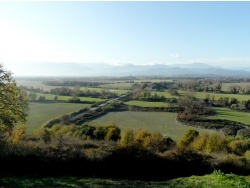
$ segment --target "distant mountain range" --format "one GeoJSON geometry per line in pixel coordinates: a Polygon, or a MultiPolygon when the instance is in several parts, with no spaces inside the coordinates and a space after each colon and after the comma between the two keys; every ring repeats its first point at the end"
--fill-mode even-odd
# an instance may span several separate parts
{"type": "Polygon", "coordinates": [[[69,76],[67,77],[76,76],[80,77],[97,76],[204,76],[208,77],[223,76],[227,76],[250,77],[250,67],[244,67],[232,69],[227,69],[202,63],[185,64],[167,65],[160,64],[152,65],[137,65],[129,64],[121,66],[110,65],[103,63],[59,63],[47,62],[39,63],[36,62],[32,63],[21,63],[6,67],[12,72],[14,76],[69,76]]]}

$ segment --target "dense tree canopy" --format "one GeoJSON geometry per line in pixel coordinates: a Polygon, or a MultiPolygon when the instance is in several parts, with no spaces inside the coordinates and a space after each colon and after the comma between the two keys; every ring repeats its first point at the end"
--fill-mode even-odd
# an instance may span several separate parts
{"type": "Polygon", "coordinates": [[[8,131],[10,132],[15,125],[19,123],[25,122],[26,118],[28,114],[28,100],[26,96],[26,93],[17,87],[16,83],[10,72],[4,69],[3,65],[0,64],[0,131],[8,131]]]}

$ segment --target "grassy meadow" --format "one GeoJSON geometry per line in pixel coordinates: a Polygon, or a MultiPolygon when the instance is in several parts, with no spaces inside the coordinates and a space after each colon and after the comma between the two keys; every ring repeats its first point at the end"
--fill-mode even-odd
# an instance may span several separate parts
{"type": "MultiPolygon", "coordinates": [[[[101,102],[105,100],[105,99],[96,98],[88,97],[79,97],[80,100],[84,102],[84,101],[87,102],[101,102]]],[[[41,96],[45,96],[46,100],[48,100],[53,101],[55,96],[54,94],[47,94],[37,93],[37,97],[36,100],[41,96]]],[[[58,100],[61,101],[66,101],[72,98],[71,96],[58,96],[58,100]]]]}
{"type": "Polygon", "coordinates": [[[86,107],[90,107],[90,105],[88,104],[79,104],[61,103],[30,103],[29,106],[30,107],[29,114],[27,118],[26,126],[28,134],[29,133],[31,133],[36,129],[40,128],[42,124],[49,120],[62,115],[65,114],[66,114],[79,110],[86,107]]]}
{"type": "MultiPolygon", "coordinates": [[[[217,100],[221,97],[229,97],[229,99],[234,98],[238,99],[238,101],[242,101],[242,100],[246,101],[250,100],[250,95],[244,94],[246,95],[240,94],[227,94],[217,93],[201,92],[193,92],[193,95],[198,98],[203,99],[205,99],[209,94],[210,100],[214,95],[214,99],[217,100]]],[[[178,98],[178,97],[170,95],[170,94],[167,90],[163,92],[152,92],[152,94],[157,93],[157,95],[162,95],[166,97],[167,98],[171,98],[175,97],[178,98]]],[[[180,95],[181,96],[185,95],[186,91],[178,90],[178,91],[180,95]]]]}
{"type": "Polygon", "coordinates": [[[154,95],[155,93],[160,96],[163,96],[167,98],[178,98],[178,96],[174,96],[172,95],[167,91],[160,92],[156,91],[152,91],[151,94],[154,95]]]}
{"type": "MultiPolygon", "coordinates": [[[[107,87],[103,87],[107,85],[102,86],[104,85],[101,85],[100,88],[96,88],[84,87],[79,88],[84,91],[85,90],[89,90],[94,91],[101,92],[102,90],[112,92],[117,94],[120,95],[127,93],[129,91],[125,88],[121,88],[123,87],[119,88],[113,87],[114,88],[110,87],[111,88],[107,87]]],[[[74,87],[70,87],[68,88],[72,88],[74,87]]],[[[109,85],[111,85],[110,83],[109,85]]]]}
{"type": "Polygon", "coordinates": [[[238,101],[243,101],[241,100],[248,101],[250,99],[250,95],[233,94],[222,94],[202,92],[196,92],[196,97],[199,98],[205,99],[208,94],[209,94],[209,95],[211,99],[213,95],[215,98],[215,100],[217,100],[221,97],[229,97],[229,99],[234,98],[238,99],[238,101]]]}
{"type": "Polygon", "coordinates": [[[104,179],[94,178],[72,177],[60,177],[56,178],[52,177],[37,178],[33,178],[21,177],[23,178],[15,177],[2,177],[0,183],[0,187],[8,187],[29,188],[33,187],[42,188],[40,187],[47,188],[57,187],[64,188],[78,188],[82,187],[95,188],[145,188],[149,187],[156,188],[250,188],[250,176],[240,176],[233,174],[217,174],[213,173],[208,175],[200,176],[182,177],[166,181],[136,181],[126,180],[104,179]]]}
{"type": "Polygon", "coordinates": [[[176,179],[171,180],[166,183],[166,187],[183,188],[249,188],[250,186],[250,176],[241,176],[233,174],[224,174],[223,172],[217,171],[217,173],[214,173],[202,176],[201,176],[181,177],[176,179]]]}
{"type": "MultiPolygon", "coordinates": [[[[205,99],[209,94],[210,100],[214,95],[214,99],[217,100],[221,97],[229,97],[229,99],[234,98],[238,99],[240,101],[244,100],[245,101],[249,100],[250,99],[250,95],[236,94],[229,94],[217,93],[201,92],[193,92],[194,96],[201,99],[205,99]]],[[[178,90],[178,91],[180,95],[184,95],[186,92],[187,91],[178,90]]]]}
{"type": "MultiPolygon", "coordinates": [[[[103,90],[105,90],[116,93],[119,95],[120,95],[124,94],[128,92],[128,89],[131,89],[131,83],[116,83],[112,84],[108,84],[100,85],[101,86],[97,88],[89,87],[80,87],[81,90],[92,90],[99,92],[103,90]]],[[[40,88],[44,90],[45,91],[49,91],[52,89],[56,88],[60,88],[63,86],[51,86],[45,85],[42,81],[32,80],[17,80],[17,85],[20,86],[22,85],[27,87],[40,88]]],[[[70,86],[68,88],[72,89],[75,87],[70,86]]]]}
{"type": "Polygon", "coordinates": [[[215,115],[209,117],[209,118],[216,119],[224,119],[234,121],[240,122],[246,124],[248,124],[250,127],[250,113],[246,112],[241,112],[233,110],[226,108],[213,108],[215,111],[216,112],[215,115]]]}
{"type": "Polygon", "coordinates": [[[153,82],[151,83],[156,82],[173,82],[173,80],[171,79],[147,79],[146,78],[142,79],[135,80],[133,81],[137,83],[148,82],[153,82]]]}
{"type": "Polygon", "coordinates": [[[122,83],[112,83],[108,84],[100,85],[101,88],[106,89],[111,89],[126,90],[131,90],[132,88],[132,83],[120,82],[122,83]]]}
{"type": "Polygon", "coordinates": [[[108,124],[112,122],[116,123],[121,129],[122,130],[124,130],[128,128],[130,129],[137,130],[140,128],[147,130],[151,132],[157,131],[163,134],[164,135],[170,136],[173,140],[177,141],[181,138],[182,138],[186,131],[191,128],[197,130],[201,133],[208,132],[213,132],[215,131],[196,128],[189,126],[183,125],[177,121],[176,122],[177,113],[157,112],[140,112],[130,111],[126,111],[124,112],[111,112],[99,118],[97,118],[89,122],[91,125],[98,126],[108,124]]]}
{"type": "Polygon", "coordinates": [[[138,106],[143,107],[167,107],[169,106],[168,103],[162,102],[155,102],[139,101],[133,100],[131,101],[125,102],[125,104],[138,106]]]}

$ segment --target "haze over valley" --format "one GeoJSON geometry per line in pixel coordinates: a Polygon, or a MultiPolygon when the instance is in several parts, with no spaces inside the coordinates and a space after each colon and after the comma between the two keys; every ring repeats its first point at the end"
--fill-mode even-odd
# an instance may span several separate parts
{"type": "Polygon", "coordinates": [[[39,63],[36,62],[32,63],[25,63],[15,64],[15,66],[7,66],[15,76],[66,76],[71,77],[78,76],[76,77],[101,76],[205,76],[209,77],[226,76],[241,76],[245,77],[250,76],[250,67],[226,68],[215,66],[210,65],[203,63],[182,64],[166,65],[162,64],[148,65],[136,65],[132,64],[120,65],[113,65],[102,63],[61,63],[45,62],[39,63]]]}

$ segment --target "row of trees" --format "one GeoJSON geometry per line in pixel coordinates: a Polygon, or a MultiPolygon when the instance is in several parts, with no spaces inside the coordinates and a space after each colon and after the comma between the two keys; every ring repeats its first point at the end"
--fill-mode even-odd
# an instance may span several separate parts
{"type": "Polygon", "coordinates": [[[198,92],[202,92],[221,93],[240,94],[250,94],[250,84],[241,85],[234,83],[236,84],[230,84],[227,89],[228,90],[222,90],[223,88],[223,81],[219,80],[215,80],[215,81],[201,79],[199,80],[193,80],[181,81],[177,81],[172,87],[173,89],[188,90],[192,90],[198,92]]]}
{"type": "Polygon", "coordinates": [[[68,80],[66,81],[48,81],[42,82],[46,85],[51,86],[62,86],[66,87],[70,86],[75,87],[97,87],[102,84],[105,84],[101,82],[97,82],[81,81],[72,80],[68,80]]]}
{"type": "Polygon", "coordinates": [[[179,176],[208,173],[209,170],[218,169],[218,168],[227,173],[242,173],[249,174],[250,170],[250,155],[249,151],[250,147],[250,141],[238,138],[231,137],[227,137],[217,134],[201,134],[197,131],[190,128],[180,140],[176,142],[158,132],[152,132],[142,129],[134,130],[128,129],[121,131],[117,125],[113,124],[95,127],[86,124],[82,126],[76,126],[72,125],[66,126],[56,125],[49,129],[41,129],[37,134],[32,136],[26,135],[24,127],[16,127],[6,143],[0,141],[1,147],[0,154],[1,164],[5,163],[9,169],[4,168],[4,173],[19,173],[25,175],[31,172],[38,175],[42,173],[41,169],[43,170],[47,169],[46,175],[77,174],[76,170],[82,175],[82,170],[78,170],[84,168],[84,175],[95,175],[95,177],[105,175],[112,177],[110,171],[123,178],[126,177],[127,169],[133,168],[133,172],[129,173],[134,178],[143,178],[146,173],[152,179],[159,177],[163,177],[168,178],[169,175],[179,176]],[[185,168],[184,174],[180,171],[176,171],[176,168],[185,168]],[[164,172],[159,171],[159,166],[165,169],[164,172]],[[15,165],[15,171],[11,170],[15,165]],[[26,166],[23,170],[22,166],[26,166]],[[108,167],[109,171],[105,171],[108,167]],[[135,169],[136,173],[133,173],[135,169]]]}
{"type": "Polygon", "coordinates": [[[157,93],[152,94],[152,92],[148,90],[146,88],[138,90],[138,92],[135,92],[131,97],[131,99],[136,100],[147,101],[158,102],[162,101],[166,101],[166,97],[162,95],[158,95],[157,93]]]}
{"type": "Polygon", "coordinates": [[[36,88],[32,86],[28,87],[28,86],[19,85],[21,86],[17,86],[22,90],[23,90],[35,93],[46,93],[44,89],[39,87],[37,88],[36,88]]]}
{"type": "MultiPolygon", "coordinates": [[[[115,93],[103,90],[99,92],[98,92],[94,90],[90,90],[86,89],[86,90],[63,88],[57,88],[53,89],[49,92],[45,92],[48,93],[53,94],[55,95],[53,100],[56,101],[58,101],[58,96],[71,96],[71,100],[70,98],[69,102],[80,102],[80,99],[77,97],[90,97],[97,98],[108,99],[117,97],[119,96],[115,93]]],[[[38,94],[34,92],[28,92],[28,95],[29,101],[36,101],[36,100],[40,101],[44,101],[46,100],[46,96],[44,95],[40,95],[38,98],[38,94]]]]}
{"type": "Polygon", "coordinates": [[[82,97],[88,97],[101,98],[106,99],[110,98],[114,98],[118,96],[116,93],[107,91],[108,90],[102,90],[98,92],[99,91],[86,89],[85,90],[81,90],[80,87],[75,87],[72,89],[71,89],[67,87],[60,87],[62,88],[57,88],[51,89],[49,93],[61,96],[72,96],[73,98],[82,97]]]}
{"type": "Polygon", "coordinates": [[[172,139],[168,137],[164,137],[161,133],[157,132],[152,133],[148,131],[143,129],[139,129],[135,131],[131,129],[127,129],[122,132],[120,128],[114,123],[109,123],[111,124],[100,126],[93,126],[86,124],[79,126],[73,125],[63,126],[58,124],[52,127],[39,130],[41,139],[47,144],[51,142],[53,137],[64,136],[71,138],[79,138],[83,140],[97,140],[114,141],[118,142],[121,146],[132,146],[136,145],[142,147],[151,151],[152,152],[162,152],[170,148],[174,147],[176,143],[172,139]]]}
{"type": "Polygon", "coordinates": [[[247,155],[249,154],[250,144],[250,140],[244,140],[229,138],[224,137],[214,133],[212,134],[208,134],[208,133],[200,135],[199,132],[193,129],[189,129],[185,134],[182,139],[178,142],[178,145],[182,147],[189,147],[195,150],[200,151],[207,153],[223,152],[221,151],[233,153],[237,155],[241,155],[241,156],[245,154],[247,155]]]}

